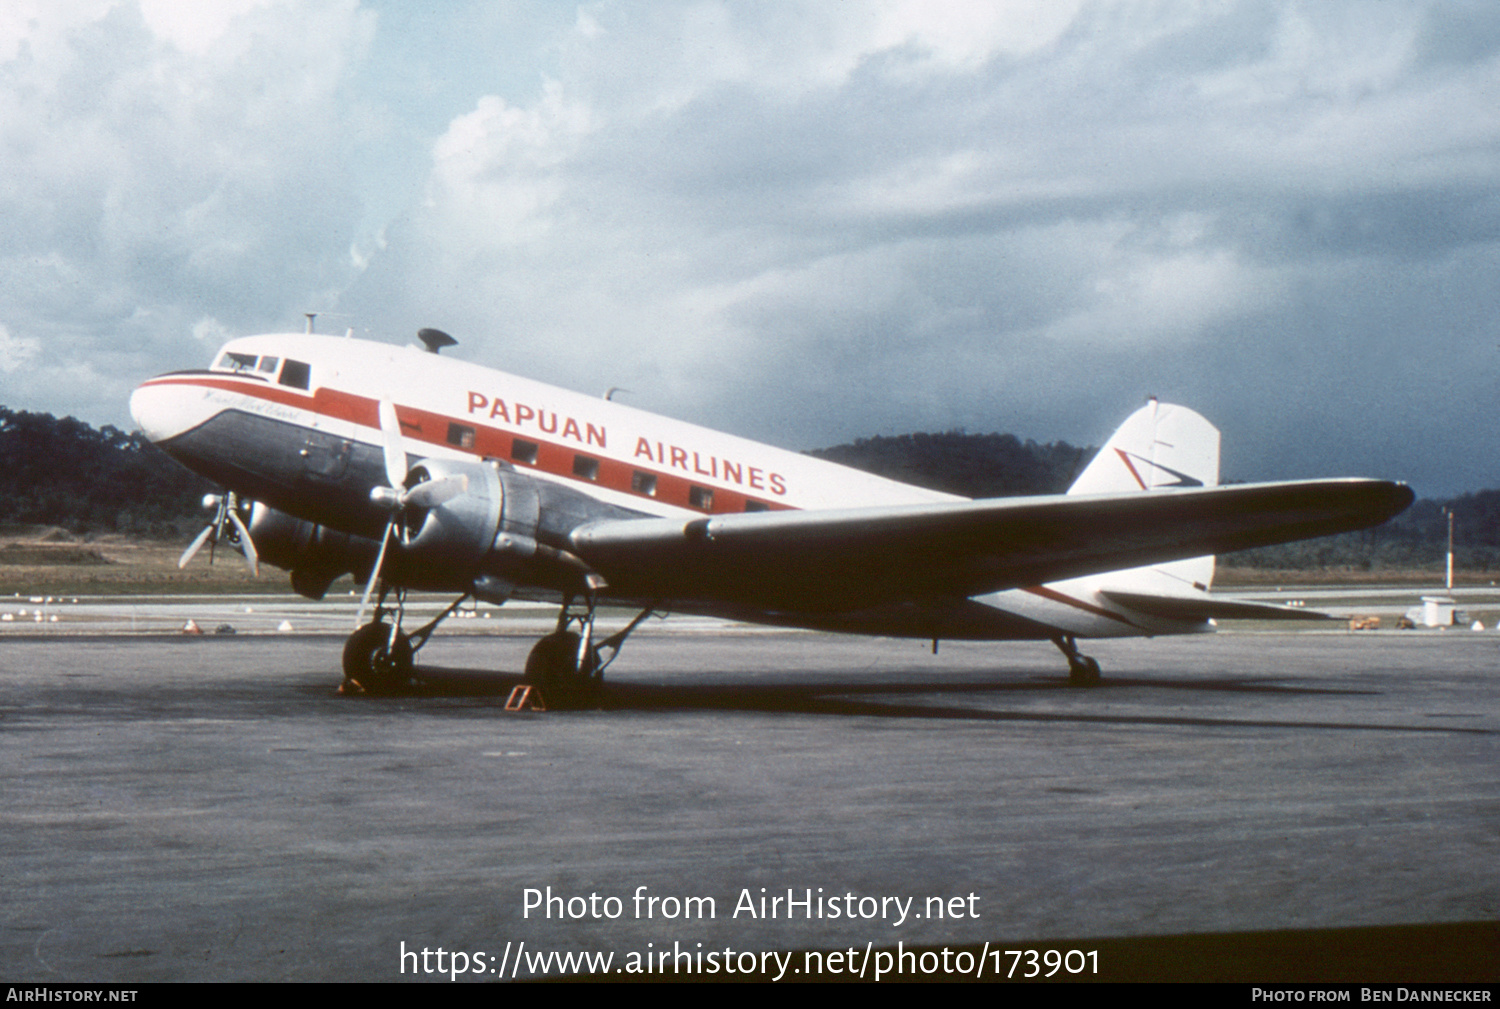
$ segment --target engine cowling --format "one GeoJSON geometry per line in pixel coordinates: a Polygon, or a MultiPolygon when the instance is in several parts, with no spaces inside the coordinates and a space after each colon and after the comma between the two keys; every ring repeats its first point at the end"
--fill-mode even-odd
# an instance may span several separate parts
{"type": "Polygon", "coordinates": [[[256,501],[251,512],[250,533],[262,560],[291,572],[292,587],[301,595],[314,599],[321,599],[331,583],[343,574],[368,572],[375,560],[379,543],[300,519],[256,501]]]}
{"type": "MultiPolygon", "coordinates": [[[[383,571],[384,580],[415,590],[470,592],[486,600],[501,602],[522,585],[568,592],[599,588],[603,581],[565,548],[567,533],[584,521],[621,514],[620,510],[561,485],[537,480],[500,463],[426,459],[409,470],[408,487],[430,480],[462,479],[463,491],[428,509],[408,506],[398,517],[383,571]]],[[[379,550],[380,542],[302,520],[257,502],[249,529],[263,560],[291,571],[294,590],[311,598],[321,598],[333,581],[345,573],[366,581],[379,550]]]]}
{"type": "Polygon", "coordinates": [[[397,516],[395,537],[388,562],[387,579],[412,589],[449,590],[470,585],[480,572],[480,566],[493,544],[507,501],[497,464],[442,460],[425,460],[410,469],[406,485],[413,488],[424,482],[458,477],[465,483],[463,492],[431,508],[410,507],[397,516]]]}

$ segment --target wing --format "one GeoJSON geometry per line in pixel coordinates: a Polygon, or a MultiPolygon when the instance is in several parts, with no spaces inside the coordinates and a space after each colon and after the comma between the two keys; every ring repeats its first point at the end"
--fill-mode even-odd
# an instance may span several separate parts
{"type": "Polygon", "coordinates": [[[1402,511],[1414,498],[1406,485],[1372,480],[1332,480],[1102,495],[1031,497],[860,509],[770,512],[685,519],[604,520],[579,527],[569,536],[574,552],[609,581],[609,595],[624,598],[743,604],[768,609],[827,611],[935,596],[962,597],[1163,561],[1273,544],[1370,527],[1402,511]]]}

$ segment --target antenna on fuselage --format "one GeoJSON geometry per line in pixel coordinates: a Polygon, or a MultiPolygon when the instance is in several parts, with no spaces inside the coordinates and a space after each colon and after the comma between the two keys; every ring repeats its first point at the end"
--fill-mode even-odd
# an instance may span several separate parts
{"type": "Polygon", "coordinates": [[[304,312],[306,320],[305,329],[305,334],[313,334],[315,320],[318,314],[317,312],[304,312]]]}
{"type": "Polygon", "coordinates": [[[429,328],[423,328],[418,331],[418,336],[429,352],[437,355],[442,348],[457,345],[458,341],[447,333],[437,329],[429,328]]]}
{"type": "Polygon", "coordinates": [[[631,390],[616,386],[612,386],[603,394],[603,398],[607,401],[612,401],[615,393],[618,392],[630,393],[631,390]]]}

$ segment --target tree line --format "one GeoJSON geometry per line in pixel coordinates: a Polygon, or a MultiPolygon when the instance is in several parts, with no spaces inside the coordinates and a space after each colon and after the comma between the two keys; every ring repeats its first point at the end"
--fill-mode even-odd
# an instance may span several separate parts
{"type": "Polygon", "coordinates": [[[201,497],[213,487],[172,460],[139,433],[128,434],[108,425],[98,430],[78,419],[0,408],[0,525],[56,525],[76,534],[113,532],[152,537],[173,537],[202,524],[201,497]]]}
{"type": "MultiPolygon", "coordinates": [[[[77,534],[118,533],[162,539],[190,535],[203,523],[201,496],[217,488],[175,463],[142,435],[107,426],[96,429],[78,419],[0,408],[0,525],[57,525],[77,534]]],[[[1040,443],[1006,434],[974,434],[954,431],[869,438],[808,453],[812,456],[932,489],[974,498],[1062,493],[1098,451],[1061,442],[1040,443]]],[[[1421,499],[1399,517],[1376,529],[1227,555],[1225,563],[1264,568],[1332,568],[1368,570],[1441,566],[1447,547],[1447,508],[1454,515],[1456,565],[1468,571],[1500,571],[1500,490],[1483,490],[1446,501],[1421,499]]]]}

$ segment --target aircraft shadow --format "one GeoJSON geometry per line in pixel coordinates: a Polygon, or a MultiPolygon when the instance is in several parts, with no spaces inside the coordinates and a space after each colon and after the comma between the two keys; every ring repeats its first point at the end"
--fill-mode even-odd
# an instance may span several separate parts
{"type": "MultiPolygon", "coordinates": [[[[1255,727],[1489,734],[1489,730],[1446,726],[1356,723],[1336,721],[1233,718],[1172,714],[998,709],[984,705],[987,698],[1061,691],[1085,696],[1115,692],[1118,688],[1165,687],[1238,693],[1296,695],[1374,695],[1380,692],[1297,687],[1223,679],[1188,683],[1134,678],[1109,678],[1101,686],[1084,690],[1069,686],[1065,678],[1039,677],[1027,681],[934,683],[927,680],[879,683],[820,680],[803,684],[646,684],[610,681],[580,709],[593,711],[674,712],[698,711],[771,713],[894,718],[920,718],[956,721],[1133,724],[1211,727],[1255,727]],[[975,701],[967,705],[944,703],[941,699],[960,695],[975,701]]],[[[422,667],[409,697],[506,697],[522,680],[518,674],[422,667]]]]}

